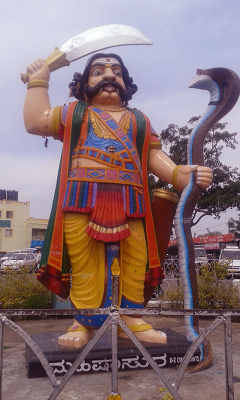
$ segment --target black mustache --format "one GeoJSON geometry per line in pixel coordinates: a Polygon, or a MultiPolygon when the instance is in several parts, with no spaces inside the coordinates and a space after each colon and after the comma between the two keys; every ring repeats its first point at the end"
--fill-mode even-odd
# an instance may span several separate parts
{"type": "Polygon", "coordinates": [[[87,83],[84,84],[83,89],[84,92],[86,96],[90,99],[92,99],[92,98],[99,93],[100,89],[107,85],[110,85],[117,89],[117,90],[122,101],[124,101],[128,99],[129,97],[129,89],[131,89],[132,88],[128,88],[125,90],[118,82],[114,81],[109,81],[107,82],[103,81],[99,81],[94,87],[90,87],[87,83]]]}

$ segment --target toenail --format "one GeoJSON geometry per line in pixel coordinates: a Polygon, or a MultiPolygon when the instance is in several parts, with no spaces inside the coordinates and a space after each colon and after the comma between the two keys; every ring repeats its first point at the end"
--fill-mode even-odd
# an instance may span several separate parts
{"type": "Polygon", "coordinates": [[[163,332],[161,332],[161,336],[166,337],[166,334],[163,332]]]}

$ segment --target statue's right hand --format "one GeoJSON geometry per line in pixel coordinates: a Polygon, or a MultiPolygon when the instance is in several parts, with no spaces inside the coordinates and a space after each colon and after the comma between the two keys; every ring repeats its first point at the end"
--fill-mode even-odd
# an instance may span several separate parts
{"type": "Polygon", "coordinates": [[[34,79],[41,79],[46,81],[49,82],[50,78],[50,73],[49,69],[47,65],[43,59],[38,59],[32,63],[27,67],[27,71],[29,75],[29,82],[33,80],[34,79]]]}
{"type": "Polygon", "coordinates": [[[25,83],[29,82],[34,79],[40,79],[44,80],[48,82],[50,78],[50,72],[48,66],[43,59],[39,59],[28,65],[27,70],[27,72],[23,74],[22,72],[21,76],[21,80],[25,83]]]}

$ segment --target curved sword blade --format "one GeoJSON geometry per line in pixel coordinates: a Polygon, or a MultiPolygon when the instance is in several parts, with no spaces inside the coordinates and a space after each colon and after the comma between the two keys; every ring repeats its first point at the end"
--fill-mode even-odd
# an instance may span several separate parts
{"type": "Polygon", "coordinates": [[[70,62],[74,61],[82,57],[97,51],[111,47],[119,46],[124,45],[135,45],[139,44],[146,45],[151,45],[152,43],[149,39],[138,30],[129,26],[113,24],[94,28],[84,32],[74,37],[69,40],[58,49],[62,52],[66,54],[66,59],[70,62]]]}

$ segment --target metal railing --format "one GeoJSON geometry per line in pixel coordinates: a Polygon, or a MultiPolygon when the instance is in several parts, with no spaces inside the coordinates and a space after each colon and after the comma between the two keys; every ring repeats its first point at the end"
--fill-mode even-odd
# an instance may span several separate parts
{"type": "MultiPolygon", "coordinates": [[[[165,259],[163,264],[165,275],[167,274],[169,276],[173,278],[180,276],[179,262],[179,258],[168,258],[170,259],[165,259]]],[[[237,273],[233,265],[233,260],[223,261],[225,260],[211,259],[213,260],[208,260],[206,264],[204,264],[209,266],[209,269],[214,270],[215,268],[216,263],[221,263],[228,264],[228,279],[240,278],[240,273],[237,273]]],[[[199,273],[201,269],[201,265],[196,263],[196,270],[197,274],[199,273]]]]}
{"type": "Polygon", "coordinates": [[[47,310],[0,310],[0,400],[2,400],[2,382],[3,360],[3,327],[6,325],[22,338],[33,351],[39,359],[45,370],[52,386],[53,390],[48,400],[52,400],[56,399],[77,369],[108,328],[111,327],[112,339],[111,389],[108,399],[121,398],[118,389],[118,362],[117,351],[118,347],[117,326],[119,325],[132,341],[158,376],[175,400],[181,400],[178,390],[181,384],[185,370],[196,350],[207,336],[222,323],[224,324],[225,360],[226,382],[226,400],[234,400],[233,371],[232,344],[231,321],[231,316],[240,316],[240,310],[173,310],[157,308],[145,309],[124,309],[118,308],[118,276],[113,274],[113,287],[112,304],[110,308],[104,309],[83,309],[47,310]],[[16,316],[41,316],[76,315],[82,313],[89,315],[109,315],[106,320],[86,346],[83,349],[70,368],[61,380],[57,380],[54,374],[51,366],[43,352],[27,334],[22,329],[9,319],[9,317],[16,316]],[[175,316],[193,315],[216,317],[201,333],[198,337],[191,345],[185,355],[178,369],[173,383],[170,382],[166,375],[126,324],[122,319],[120,315],[175,316]]]}
{"type": "MultiPolygon", "coordinates": [[[[165,259],[163,265],[165,277],[162,284],[156,287],[152,297],[155,298],[162,297],[161,304],[167,306],[163,299],[163,295],[169,291],[175,290],[181,286],[182,282],[179,265],[179,259],[165,259]]],[[[236,272],[231,268],[232,264],[229,260],[228,265],[229,265],[228,270],[228,275],[224,281],[229,282],[233,282],[236,287],[239,286],[239,294],[240,292],[240,275],[236,274],[236,272]]],[[[208,265],[209,271],[214,272],[217,264],[219,265],[219,260],[209,260],[207,264],[204,264],[204,266],[208,265]]],[[[198,276],[201,272],[202,266],[196,263],[195,268],[198,276]]],[[[181,307],[183,308],[183,299],[181,307]]],[[[226,261],[221,263],[226,264],[226,261]]],[[[178,308],[177,305],[173,308],[178,308]]]]}

